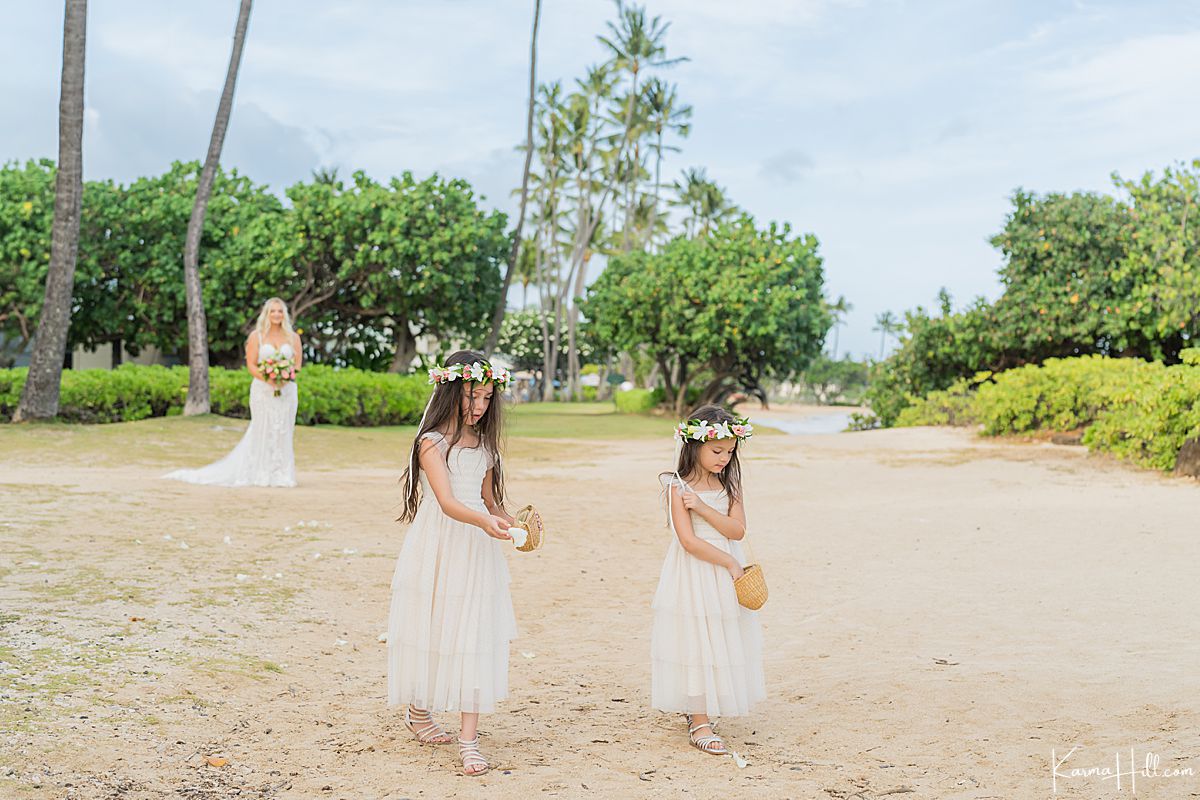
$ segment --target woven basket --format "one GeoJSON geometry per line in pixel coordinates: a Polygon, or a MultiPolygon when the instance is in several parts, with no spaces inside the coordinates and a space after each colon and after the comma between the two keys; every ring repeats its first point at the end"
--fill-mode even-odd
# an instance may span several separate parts
{"type": "Polygon", "coordinates": [[[766,603],[768,592],[764,574],[762,568],[757,564],[752,564],[744,568],[744,574],[733,582],[739,604],[751,610],[758,610],[766,603]]]}
{"type": "Polygon", "coordinates": [[[515,549],[524,552],[531,552],[537,549],[542,545],[545,535],[545,528],[539,512],[531,505],[527,505],[519,510],[516,515],[516,525],[527,531],[529,535],[525,543],[515,549]]]}

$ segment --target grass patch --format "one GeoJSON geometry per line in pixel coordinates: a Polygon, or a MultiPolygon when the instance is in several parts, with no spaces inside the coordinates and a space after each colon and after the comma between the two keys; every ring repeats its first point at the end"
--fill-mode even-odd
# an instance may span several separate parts
{"type": "Polygon", "coordinates": [[[42,574],[58,573],[59,580],[53,582],[35,583],[25,586],[26,591],[44,601],[70,601],[74,604],[92,605],[112,601],[119,601],[141,604],[148,602],[148,590],[144,587],[118,581],[93,567],[86,567],[69,572],[59,569],[43,567],[38,571],[42,574]]]}

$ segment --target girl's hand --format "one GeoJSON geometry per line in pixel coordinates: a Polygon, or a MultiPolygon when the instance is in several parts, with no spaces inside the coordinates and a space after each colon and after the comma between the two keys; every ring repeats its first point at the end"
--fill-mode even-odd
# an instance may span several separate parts
{"type": "Polygon", "coordinates": [[[681,500],[684,506],[690,511],[697,510],[706,505],[695,493],[688,489],[683,489],[680,494],[681,500]]]}
{"type": "Polygon", "coordinates": [[[726,567],[734,581],[743,576],[745,570],[737,561],[731,557],[729,561],[726,565],[726,567]]]}
{"type": "Polygon", "coordinates": [[[491,514],[483,516],[479,527],[487,534],[494,538],[502,540],[510,540],[513,538],[507,533],[509,525],[507,521],[501,517],[491,514]]]}

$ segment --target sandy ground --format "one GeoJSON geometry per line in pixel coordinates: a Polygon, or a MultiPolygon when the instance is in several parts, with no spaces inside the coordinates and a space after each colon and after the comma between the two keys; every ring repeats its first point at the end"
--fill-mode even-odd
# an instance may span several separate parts
{"type": "Polygon", "coordinates": [[[442,798],[447,797],[1046,798],[1055,796],[1051,760],[1080,747],[1058,767],[1058,797],[1200,797],[1200,624],[1197,620],[1200,486],[1089,457],[1081,448],[981,440],[965,430],[913,429],[834,435],[757,437],[746,452],[751,533],[772,592],[764,611],[769,699],[751,718],[725,720],[720,731],[750,765],[702,754],[686,745],[682,719],[649,709],[649,605],[668,535],[658,514],[655,474],[670,459],[671,441],[578,442],[514,439],[508,463],[513,500],[538,502],[552,530],[544,550],[510,558],[521,638],[513,645],[509,701],[482,723],[484,749],[498,769],[480,780],[459,776],[453,749],[417,746],[384,702],[384,631],[390,579],[404,531],[395,518],[404,437],[395,431],[299,430],[300,487],[293,490],[223,490],[157,480],[169,466],[200,464],[233,445],[241,422],[163,419],[99,429],[0,430],[0,798],[442,798]],[[1069,776],[1070,769],[1141,770],[1148,754],[1159,755],[1158,775],[1069,776]]]}

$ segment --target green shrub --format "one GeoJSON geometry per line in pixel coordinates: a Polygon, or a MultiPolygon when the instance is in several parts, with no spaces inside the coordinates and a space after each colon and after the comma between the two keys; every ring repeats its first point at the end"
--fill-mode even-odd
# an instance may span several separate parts
{"type": "Polygon", "coordinates": [[[1183,350],[1183,364],[1166,366],[1158,362],[1096,356],[1047,360],[1044,364],[1020,367],[998,374],[982,373],[969,380],[964,379],[945,390],[933,392],[898,414],[898,425],[949,424],[980,424],[985,435],[1014,434],[1038,431],[1084,431],[1082,442],[1093,450],[1112,453],[1118,458],[1159,470],[1171,470],[1184,440],[1200,434],[1200,350],[1183,350]]]}
{"type": "MultiPolygon", "coordinates": [[[[375,373],[352,369],[336,369],[322,365],[306,365],[301,374],[297,419],[298,424],[331,424],[351,426],[414,424],[418,421],[431,391],[424,376],[375,373]]],[[[97,423],[128,421],[180,414],[186,398],[188,368],[125,364],[114,370],[64,370],[60,392],[59,419],[72,422],[97,423]]],[[[209,371],[211,411],[226,416],[248,419],[251,376],[244,370],[228,370],[213,366],[209,371]]],[[[16,409],[28,369],[0,370],[0,420],[9,421],[16,409]]]]}
{"type": "Polygon", "coordinates": [[[649,390],[636,388],[626,391],[617,392],[614,399],[618,413],[644,413],[652,410],[664,401],[664,392],[660,389],[649,390]]]}
{"type": "Polygon", "coordinates": [[[1185,365],[1144,371],[1131,391],[1131,402],[1117,405],[1097,420],[1084,434],[1083,443],[1093,449],[1110,452],[1122,459],[1158,470],[1170,470],[1174,468],[1179,450],[1187,439],[1200,434],[1200,367],[1185,365]]]}

